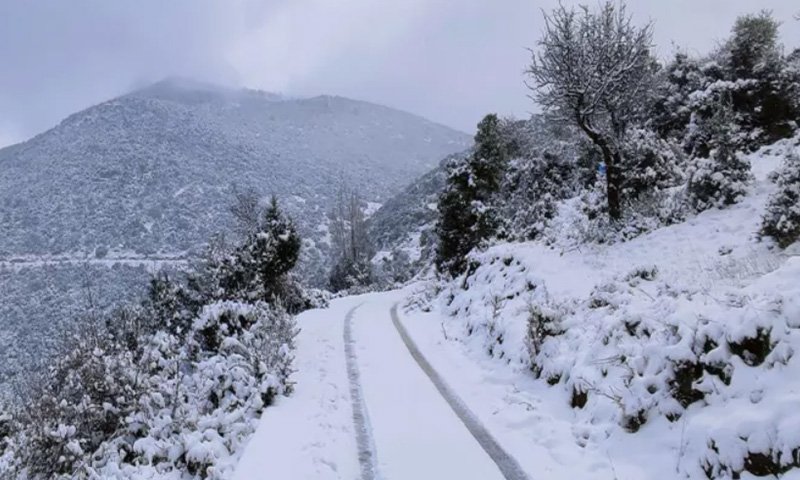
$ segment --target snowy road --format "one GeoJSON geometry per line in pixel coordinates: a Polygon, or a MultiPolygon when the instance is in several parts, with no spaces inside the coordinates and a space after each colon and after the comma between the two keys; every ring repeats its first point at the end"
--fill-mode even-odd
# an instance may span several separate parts
{"type": "MultiPolygon", "coordinates": [[[[480,444],[473,434],[482,428],[465,427],[465,406],[460,417],[411,354],[392,321],[391,307],[402,297],[398,291],[335,300],[329,309],[305,312],[297,319],[302,330],[298,338],[296,390],[292,398],[281,398],[277,405],[266,410],[258,430],[242,456],[235,478],[243,480],[273,479],[331,479],[436,480],[450,478],[493,480],[526,478],[519,470],[516,477],[509,474],[516,465],[487,434],[480,444]],[[492,443],[498,450],[491,457],[484,448],[492,443]],[[501,458],[502,471],[494,461],[501,458]]],[[[461,401],[454,397],[450,403],[461,401]]]]}

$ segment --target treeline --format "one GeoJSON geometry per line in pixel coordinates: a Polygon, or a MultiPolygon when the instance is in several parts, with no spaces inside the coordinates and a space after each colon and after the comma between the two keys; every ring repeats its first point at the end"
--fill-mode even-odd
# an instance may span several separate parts
{"type": "MultiPolygon", "coordinates": [[[[545,233],[557,216],[559,202],[577,197],[586,222],[572,233],[584,241],[606,242],[630,238],[657,227],[681,221],[688,215],[712,208],[723,208],[739,201],[747,192],[752,179],[749,162],[742,155],[796,134],[800,120],[800,49],[787,54],[779,40],[779,22],[767,11],[738,18],[728,39],[706,56],[694,57],[680,51],[663,63],[653,56],[652,25],[636,26],[622,3],[606,2],[595,9],[560,6],[545,16],[545,29],[526,70],[532,96],[544,113],[526,122],[489,115],[479,123],[473,151],[466,161],[451,163],[446,188],[439,198],[438,245],[436,263],[439,271],[454,276],[467,270],[467,253],[497,240],[550,240],[545,233]]],[[[761,231],[784,247],[794,242],[800,233],[798,205],[798,159],[790,155],[779,175],[779,191],[771,200],[761,231]]]]}
{"type": "Polygon", "coordinates": [[[228,242],[219,237],[210,243],[206,255],[178,280],[162,275],[152,279],[147,296],[140,302],[120,307],[106,316],[86,315],[46,371],[31,377],[19,394],[17,401],[0,411],[0,477],[37,479],[158,477],[227,478],[235,464],[235,454],[254,430],[257,417],[277,396],[290,392],[294,342],[297,331],[292,314],[324,303],[324,296],[312,297],[291,275],[302,243],[291,220],[282,213],[275,198],[264,208],[251,193],[240,194],[232,211],[240,227],[237,241],[228,242]]]}

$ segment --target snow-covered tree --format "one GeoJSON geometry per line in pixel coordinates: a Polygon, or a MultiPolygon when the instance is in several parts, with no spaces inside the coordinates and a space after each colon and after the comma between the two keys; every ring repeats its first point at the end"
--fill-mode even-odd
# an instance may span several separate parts
{"type": "Polygon", "coordinates": [[[756,14],[739,17],[733,27],[732,36],[723,48],[727,68],[733,80],[737,81],[736,88],[732,89],[731,99],[733,107],[743,120],[742,128],[748,131],[753,131],[755,139],[761,144],[769,143],[777,139],[791,136],[796,127],[794,123],[798,118],[799,103],[796,98],[800,92],[800,79],[787,69],[787,62],[779,42],[779,23],[767,10],[756,14]]]}
{"type": "Polygon", "coordinates": [[[269,206],[263,211],[257,230],[248,234],[242,244],[235,248],[232,254],[224,259],[220,267],[220,288],[222,295],[221,299],[252,301],[258,300],[273,301],[277,299],[282,283],[286,280],[286,276],[296,263],[300,252],[301,241],[292,221],[279,208],[277,200],[273,195],[269,206]]]}
{"type": "Polygon", "coordinates": [[[777,177],[777,190],[770,198],[763,220],[760,234],[773,238],[783,249],[800,239],[800,155],[796,150],[787,155],[777,177]]]}
{"type": "Polygon", "coordinates": [[[230,213],[235,221],[235,228],[237,233],[243,238],[256,233],[259,229],[263,213],[263,209],[261,203],[261,198],[257,191],[251,187],[241,188],[234,185],[233,190],[234,202],[229,206],[230,213]]]}
{"type": "Polygon", "coordinates": [[[374,281],[371,262],[373,251],[368,235],[364,210],[364,203],[357,191],[342,184],[337,195],[337,200],[329,214],[329,224],[335,261],[329,277],[330,286],[335,291],[356,287],[363,287],[369,285],[374,281]]]}
{"type": "Polygon", "coordinates": [[[500,221],[494,200],[495,195],[499,190],[502,177],[507,165],[508,157],[507,140],[503,135],[503,124],[496,114],[487,114],[478,124],[475,139],[475,150],[467,162],[470,172],[470,181],[474,190],[474,196],[471,207],[476,214],[476,222],[474,226],[475,236],[479,242],[489,239],[497,233],[500,221]]]}
{"type": "Polygon", "coordinates": [[[636,28],[622,3],[619,7],[611,2],[604,2],[598,12],[583,7],[578,10],[561,5],[545,18],[545,31],[527,71],[536,100],[545,111],[556,119],[578,126],[601,152],[606,169],[608,212],[613,219],[620,219],[622,212],[620,195],[622,181],[620,144],[629,126],[641,116],[644,106],[643,99],[648,98],[656,65],[651,53],[652,35],[651,24],[636,28]]]}
{"type": "Polygon", "coordinates": [[[709,158],[696,158],[689,174],[688,192],[691,205],[695,210],[700,211],[716,207],[720,208],[736,203],[746,194],[748,186],[752,179],[749,162],[741,153],[736,151],[731,132],[736,130],[730,108],[725,103],[719,103],[716,112],[709,122],[709,128],[712,134],[714,148],[711,152],[709,158]]]}
{"type": "Polygon", "coordinates": [[[690,95],[694,92],[704,89],[708,82],[708,78],[701,62],[684,52],[678,52],[657,75],[655,99],[648,116],[647,125],[651,128],[662,138],[682,141],[691,119],[692,112],[690,95]]]}
{"type": "Polygon", "coordinates": [[[503,135],[503,124],[496,114],[489,114],[479,121],[474,150],[465,162],[454,162],[448,165],[448,176],[446,186],[439,198],[438,205],[439,217],[436,228],[438,239],[436,258],[436,264],[439,271],[454,275],[462,272],[466,266],[465,257],[470,251],[497,234],[500,218],[495,201],[495,196],[499,190],[508,159],[507,139],[503,135]]]}
{"type": "Polygon", "coordinates": [[[439,197],[437,207],[439,215],[436,226],[437,242],[435,261],[438,271],[455,276],[464,271],[466,265],[465,256],[478,244],[474,228],[477,222],[476,212],[471,208],[475,197],[474,189],[470,181],[470,174],[466,162],[452,161],[447,166],[448,173],[446,185],[439,197]]]}

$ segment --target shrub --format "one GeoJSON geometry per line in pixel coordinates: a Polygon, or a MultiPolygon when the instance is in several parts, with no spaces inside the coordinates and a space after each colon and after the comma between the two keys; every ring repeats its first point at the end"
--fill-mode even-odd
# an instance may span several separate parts
{"type": "MultiPolygon", "coordinates": [[[[541,374],[541,369],[538,365],[536,360],[545,342],[549,337],[556,336],[562,333],[560,323],[561,314],[554,310],[544,309],[537,305],[531,304],[528,307],[527,329],[526,342],[531,360],[531,368],[537,376],[541,374]]],[[[559,381],[555,379],[555,384],[559,381]]]]}
{"type": "Polygon", "coordinates": [[[716,207],[721,208],[736,203],[746,194],[748,185],[752,177],[750,171],[750,163],[737,152],[732,151],[729,146],[722,144],[711,153],[711,157],[707,159],[701,158],[697,160],[690,178],[688,189],[691,206],[697,211],[701,211],[716,207]]]}
{"type": "Polygon", "coordinates": [[[783,248],[789,246],[800,238],[800,156],[797,152],[793,152],[787,156],[781,169],[778,173],[777,181],[778,189],[770,198],[762,223],[761,235],[771,237],[783,248]]]}

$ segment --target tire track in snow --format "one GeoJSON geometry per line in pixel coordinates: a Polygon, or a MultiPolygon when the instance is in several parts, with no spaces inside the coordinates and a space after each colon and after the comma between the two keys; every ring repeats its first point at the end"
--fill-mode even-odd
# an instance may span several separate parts
{"type": "Polygon", "coordinates": [[[346,315],[344,323],[344,341],[347,371],[350,387],[350,393],[353,412],[353,419],[356,432],[358,452],[358,458],[361,469],[361,480],[378,480],[377,455],[366,405],[362,393],[354,341],[352,335],[352,322],[355,312],[362,305],[360,304],[351,309],[346,315]]]}
{"type": "Polygon", "coordinates": [[[475,439],[494,462],[507,480],[530,480],[528,476],[520,466],[516,460],[505,451],[459,397],[445,382],[423,355],[401,322],[397,314],[398,303],[391,308],[392,321],[408,351],[434,385],[475,439]]]}

